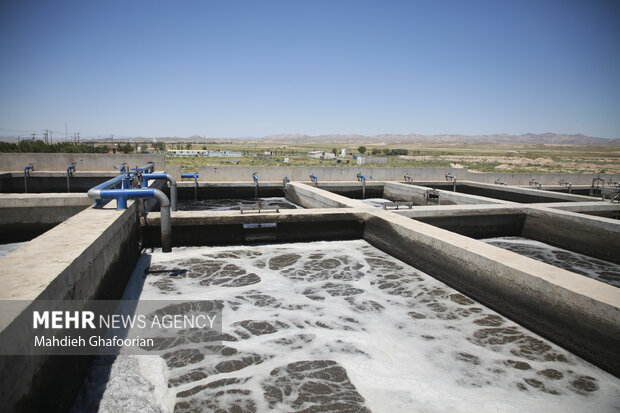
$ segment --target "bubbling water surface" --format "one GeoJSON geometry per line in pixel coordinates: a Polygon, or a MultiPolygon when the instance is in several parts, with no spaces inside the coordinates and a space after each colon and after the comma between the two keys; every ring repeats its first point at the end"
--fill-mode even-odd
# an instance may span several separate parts
{"type": "Polygon", "coordinates": [[[506,249],[511,251],[548,264],[580,274],[593,279],[618,287],[620,287],[620,265],[549,245],[541,242],[520,237],[499,237],[495,238],[483,239],[482,241],[498,247],[506,249]]]}
{"type": "Polygon", "coordinates": [[[223,344],[215,349],[208,341],[175,343],[164,356],[153,356],[151,372],[144,369],[144,363],[128,362],[125,355],[117,357],[108,383],[100,405],[118,412],[137,382],[136,390],[152,412],[173,407],[175,412],[204,411],[298,411],[403,412],[558,411],[571,412],[620,410],[620,384],[619,380],[416,269],[384,253],[361,240],[351,241],[229,247],[199,247],[177,248],[169,255],[157,250],[149,252],[151,263],[148,269],[137,268],[129,285],[141,285],[140,299],[223,300],[223,344]],[[148,383],[159,399],[143,397],[143,382],[148,383]]]}

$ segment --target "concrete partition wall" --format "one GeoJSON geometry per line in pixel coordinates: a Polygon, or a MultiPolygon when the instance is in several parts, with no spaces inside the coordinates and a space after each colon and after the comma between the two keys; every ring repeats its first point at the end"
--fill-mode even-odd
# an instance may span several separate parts
{"type": "Polygon", "coordinates": [[[620,221],[608,218],[592,216],[549,208],[536,207],[527,209],[523,227],[522,236],[528,238],[597,258],[613,262],[620,263],[620,221]]]}
{"type": "Polygon", "coordinates": [[[364,239],[377,247],[436,278],[543,336],[548,338],[587,360],[616,375],[620,375],[620,295],[617,288],[522,256],[502,249],[395,214],[383,212],[369,212],[364,226],[364,239]]]}
{"type": "MultiPolygon", "coordinates": [[[[174,246],[207,245],[238,245],[250,242],[304,242],[334,240],[361,239],[363,230],[363,220],[359,215],[360,211],[350,208],[337,208],[316,210],[300,209],[283,209],[278,213],[272,211],[239,213],[239,211],[188,211],[176,212],[172,217],[173,232],[172,237],[174,246]]],[[[143,246],[147,248],[160,246],[160,223],[161,218],[159,213],[150,213],[142,223],[143,246]]]]}
{"type": "Polygon", "coordinates": [[[129,167],[143,166],[149,162],[155,162],[155,169],[165,169],[165,155],[151,154],[96,154],[74,153],[0,153],[0,170],[7,171],[23,171],[24,167],[30,163],[34,163],[35,171],[66,171],[66,167],[75,162],[77,171],[113,171],[115,166],[119,166],[123,163],[127,163],[129,167]]]}
{"type": "MultiPolygon", "coordinates": [[[[73,300],[116,299],[120,297],[139,255],[139,226],[137,204],[130,201],[129,209],[117,212],[114,205],[103,209],[88,208],[25,245],[0,259],[0,300],[73,300]]],[[[92,358],[85,356],[0,356],[0,411],[66,411],[72,404],[92,358]]],[[[24,315],[17,307],[12,314],[3,313],[0,319],[0,347],[5,342],[13,343],[21,339],[18,318],[24,315]]]]}
{"type": "Polygon", "coordinates": [[[584,203],[578,202],[543,204],[536,205],[539,207],[548,207],[548,208],[561,210],[602,217],[609,218],[616,220],[620,219],[620,203],[612,203],[608,201],[600,201],[598,202],[590,202],[584,203]]]}
{"type": "MultiPolygon", "coordinates": [[[[409,184],[386,182],[384,188],[384,196],[394,199],[407,201],[411,201],[418,205],[426,205],[425,192],[432,188],[409,184]]],[[[442,205],[492,204],[506,204],[509,202],[494,199],[444,190],[436,190],[439,195],[439,203],[442,205]]]]}
{"type": "Polygon", "coordinates": [[[0,242],[14,242],[27,241],[51,228],[92,205],[93,201],[83,194],[0,194],[0,242]]]}
{"type": "Polygon", "coordinates": [[[344,208],[351,207],[368,208],[369,206],[363,202],[332,193],[316,187],[302,183],[296,182],[287,183],[285,193],[288,200],[306,208],[344,208]]]}

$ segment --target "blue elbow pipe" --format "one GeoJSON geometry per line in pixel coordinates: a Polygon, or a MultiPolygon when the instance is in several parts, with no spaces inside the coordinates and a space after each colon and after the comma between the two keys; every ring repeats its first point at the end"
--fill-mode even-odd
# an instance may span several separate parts
{"type": "Polygon", "coordinates": [[[199,175],[198,173],[182,173],[181,176],[183,178],[191,178],[196,179],[200,176],[199,175]]]}
{"type": "Polygon", "coordinates": [[[147,189],[149,180],[158,179],[165,179],[169,181],[170,185],[170,199],[172,206],[172,211],[177,211],[177,183],[175,179],[170,175],[166,173],[142,173],[142,187],[147,189]]]}
{"type": "Polygon", "coordinates": [[[161,243],[163,252],[170,252],[172,243],[171,232],[170,201],[162,191],[150,188],[130,189],[97,189],[93,188],[88,191],[88,196],[97,200],[102,199],[117,199],[117,210],[126,209],[128,199],[149,198],[155,198],[159,201],[160,205],[161,243]]]}

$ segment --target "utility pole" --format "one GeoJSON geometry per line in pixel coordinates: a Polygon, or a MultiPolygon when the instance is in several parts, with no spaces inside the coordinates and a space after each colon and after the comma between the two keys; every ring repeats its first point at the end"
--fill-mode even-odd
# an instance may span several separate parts
{"type": "Polygon", "coordinates": [[[35,138],[35,133],[32,133],[32,139],[34,142],[35,138]]]}
{"type": "Polygon", "coordinates": [[[52,132],[50,129],[50,145],[53,144],[52,132]]]}
{"type": "Polygon", "coordinates": [[[48,131],[46,128],[44,136],[44,140],[45,144],[48,144],[49,143],[48,136],[48,131]]]}
{"type": "Polygon", "coordinates": [[[68,140],[67,126],[67,122],[65,120],[65,142],[69,141],[68,140]]]}
{"type": "Polygon", "coordinates": [[[77,143],[79,146],[80,140],[80,135],[79,137],[80,133],[78,131],[77,133],[77,143]]]}

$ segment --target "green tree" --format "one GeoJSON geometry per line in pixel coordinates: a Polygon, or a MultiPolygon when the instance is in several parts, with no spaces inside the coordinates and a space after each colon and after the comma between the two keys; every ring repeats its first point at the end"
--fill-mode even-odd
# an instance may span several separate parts
{"type": "Polygon", "coordinates": [[[361,146],[359,147],[358,148],[358,152],[363,155],[363,153],[364,155],[367,149],[365,146],[361,146]]]}
{"type": "Polygon", "coordinates": [[[133,146],[129,143],[125,143],[127,144],[119,144],[117,147],[117,152],[128,153],[132,152],[134,150],[133,146]]]}
{"type": "Polygon", "coordinates": [[[373,148],[371,152],[373,156],[374,155],[379,155],[382,151],[378,148],[373,148]]]}
{"type": "Polygon", "coordinates": [[[332,148],[332,151],[334,155],[337,155],[338,151],[337,148],[332,148]]]}

